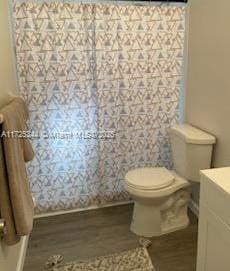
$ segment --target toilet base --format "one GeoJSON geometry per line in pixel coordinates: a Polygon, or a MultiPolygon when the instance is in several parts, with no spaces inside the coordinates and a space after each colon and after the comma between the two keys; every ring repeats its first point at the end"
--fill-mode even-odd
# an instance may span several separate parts
{"type": "Polygon", "coordinates": [[[188,203],[190,198],[191,188],[187,187],[177,191],[171,195],[167,197],[155,199],[152,199],[151,202],[146,202],[145,200],[137,199],[135,201],[131,226],[131,231],[138,235],[145,237],[151,237],[158,236],[186,228],[189,224],[189,220],[187,212],[188,208],[188,203]]]}

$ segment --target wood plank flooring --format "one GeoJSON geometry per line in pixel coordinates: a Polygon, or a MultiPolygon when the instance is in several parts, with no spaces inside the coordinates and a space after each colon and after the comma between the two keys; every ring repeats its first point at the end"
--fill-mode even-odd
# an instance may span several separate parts
{"type": "MultiPolygon", "coordinates": [[[[45,263],[48,257],[54,254],[62,254],[65,261],[80,260],[105,255],[138,247],[138,237],[130,232],[129,228],[132,215],[132,211],[133,205],[127,205],[105,208],[101,209],[39,219],[35,220],[34,230],[30,239],[25,264],[24,271],[43,271],[45,263]]],[[[191,224],[184,230],[151,239],[154,242],[148,250],[157,271],[195,271],[197,235],[197,221],[194,215],[190,213],[191,224]]]]}

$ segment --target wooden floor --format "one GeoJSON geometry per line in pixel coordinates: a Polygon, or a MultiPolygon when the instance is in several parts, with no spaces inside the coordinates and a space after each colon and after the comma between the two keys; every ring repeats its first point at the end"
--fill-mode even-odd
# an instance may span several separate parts
{"type": "MultiPolygon", "coordinates": [[[[34,230],[31,236],[27,253],[24,271],[40,271],[44,270],[44,264],[49,256],[55,254],[62,254],[65,261],[84,259],[105,255],[138,247],[138,237],[131,233],[129,229],[132,213],[133,205],[126,205],[122,206],[112,207],[102,209],[39,219],[35,220],[34,230]]],[[[197,232],[197,219],[190,213],[191,223],[187,229],[156,238],[152,238],[153,244],[149,249],[149,253],[155,266],[158,271],[195,271],[197,232]]]]}

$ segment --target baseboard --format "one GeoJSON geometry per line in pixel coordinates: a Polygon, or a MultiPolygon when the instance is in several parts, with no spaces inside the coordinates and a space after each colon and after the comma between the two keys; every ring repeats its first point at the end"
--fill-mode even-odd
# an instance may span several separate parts
{"type": "Polygon", "coordinates": [[[117,202],[117,203],[108,204],[97,206],[92,206],[85,208],[80,208],[68,210],[65,210],[52,212],[40,214],[35,215],[34,218],[35,219],[37,219],[47,217],[62,215],[67,214],[80,212],[84,211],[93,210],[104,208],[113,207],[117,206],[130,204],[134,202],[130,200],[130,201],[117,202]]]}
{"type": "Polygon", "coordinates": [[[198,217],[199,217],[199,206],[194,200],[190,199],[189,206],[190,210],[198,217]]]}
{"type": "MultiPolygon", "coordinates": [[[[45,213],[41,214],[38,214],[34,216],[34,219],[37,219],[47,217],[56,216],[60,215],[73,213],[86,211],[91,210],[95,210],[97,209],[111,207],[116,206],[125,205],[133,203],[133,201],[131,200],[129,201],[121,202],[109,204],[98,206],[93,206],[85,208],[77,208],[75,209],[58,211],[45,213]]],[[[193,200],[191,199],[189,203],[189,208],[198,218],[199,216],[199,207],[197,203],[193,200]]]]}

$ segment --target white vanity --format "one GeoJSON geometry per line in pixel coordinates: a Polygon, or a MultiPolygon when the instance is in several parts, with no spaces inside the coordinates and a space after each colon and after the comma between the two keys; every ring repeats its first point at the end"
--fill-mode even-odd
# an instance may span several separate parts
{"type": "Polygon", "coordinates": [[[200,204],[199,227],[198,252],[197,265],[197,271],[230,271],[230,167],[225,168],[223,168],[204,170],[201,173],[201,191],[200,204]]]}

